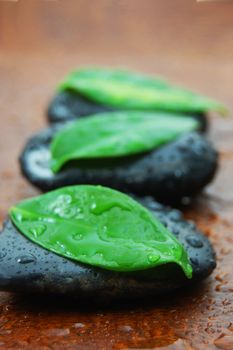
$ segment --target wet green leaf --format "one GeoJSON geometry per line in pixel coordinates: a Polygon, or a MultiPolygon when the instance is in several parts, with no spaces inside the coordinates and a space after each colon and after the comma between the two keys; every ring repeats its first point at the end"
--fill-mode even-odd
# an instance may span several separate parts
{"type": "Polygon", "coordinates": [[[10,215],[13,222],[22,234],[46,249],[65,257],[87,264],[111,270],[126,272],[150,269],[162,265],[170,263],[178,264],[189,279],[192,275],[192,268],[189,263],[186,251],[172,233],[168,231],[152,213],[128,196],[117,191],[99,186],[80,185],[62,188],[34,198],[25,200],[19,203],[10,210],[10,215]]]}
{"type": "Polygon", "coordinates": [[[64,128],[55,135],[51,144],[51,167],[54,172],[59,171],[62,166],[67,162],[74,159],[91,158],[117,157],[131,155],[149,151],[173,140],[185,133],[197,129],[199,125],[197,121],[191,117],[175,116],[166,113],[132,112],[112,112],[100,114],[86,118],[80,119],[64,128]]]}
{"type": "Polygon", "coordinates": [[[71,89],[84,96],[90,100],[100,104],[121,109],[150,110],[154,110],[178,112],[201,112],[216,111],[222,114],[226,114],[226,108],[223,104],[204,96],[176,86],[159,79],[125,71],[117,70],[110,70],[98,68],[95,69],[87,68],[71,72],[64,80],[58,89],[63,90],[71,89]]]}

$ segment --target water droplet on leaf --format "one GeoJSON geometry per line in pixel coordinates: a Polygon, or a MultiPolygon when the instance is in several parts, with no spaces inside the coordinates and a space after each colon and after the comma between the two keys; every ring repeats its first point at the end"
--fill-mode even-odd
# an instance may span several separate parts
{"type": "Polygon", "coordinates": [[[83,234],[77,233],[79,234],[74,234],[73,237],[74,240],[82,240],[83,238],[83,234]]]}
{"type": "Polygon", "coordinates": [[[160,256],[155,254],[149,254],[148,257],[149,262],[153,263],[157,262],[160,258],[160,256]]]}
{"type": "Polygon", "coordinates": [[[29,230],[35,237],[38,237],[44,234],[46,230],[47,226],[46,228],[46,225],[42,224],[38,224],[40,225],[37,225],[29,230]]]}

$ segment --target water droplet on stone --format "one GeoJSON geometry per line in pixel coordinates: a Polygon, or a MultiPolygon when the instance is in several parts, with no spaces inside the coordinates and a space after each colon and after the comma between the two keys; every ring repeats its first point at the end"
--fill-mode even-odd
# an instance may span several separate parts
{"type": "Polygon", "coordinates": [[[27,255],[23,255],[16,258],[18,259],[16,259],[18,263],[23,264],[27,264],[31,263],[36,262],[36,260],[35,256],[31,255],[33,254],[29,254],[27,255]]]}
{"type": "Polygon", "coordinates": [[[191,246],[195,248],[199,248],[203,247],[203,243],[199,238],[194,235],[188,235],[186,238],[186,242],[191,245],[191,246]]]}
{"type": "Polygon", "coordinates": [[[195,265],[195,266],[199,266],[199,263],[197,258],[193,257],[190,258],[191,263],[195,265]]]}
{"type": "Polygon", "coordinates": [[[4,258],[6,255],[7,254],[6,251],[1,251],[0,254],[0,260],[4,258]]]}
{"type": "Polygon", "coordinates": [[[168,215],[169,219],[175,222],[180,221],[181,217],[181,213],[177,210],[172,210],[168,215]]]}
{"type": "Polygon", "coordinates": [[[176,171],[175,169],[174,176],[177,178],[181,178],[183,173],[181,169],[177,169],[176,171]]]}

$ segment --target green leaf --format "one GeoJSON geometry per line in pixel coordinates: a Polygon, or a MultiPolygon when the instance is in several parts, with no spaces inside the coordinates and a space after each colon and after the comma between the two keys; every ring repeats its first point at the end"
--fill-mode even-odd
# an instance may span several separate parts
{"type": "Polygon", "coordinates": [[[90,69],[87,68],[71,72],[59,86],[60,91],[71,89],[84,96],[90,100],[100,104],[121,109],[148,110],[153,111],[153,110],[185,112],[200,112],[216,111],[222,114],[226,114],[227,110],[223,104],[209,98],[179,87],[171,85],[163,80],[125,71],[101,69],[102,68],[90,69]]]}
{"type": "Polygon", "coordinates": [[[61,188],[34,198],[22,201],[10,210],[10,215],[13,222],[23,235],[46,249],[68,258],[84,263],[106,269],[125,272],[150,269],[163,264],[174,263],[181,267],[188,278],[192,277],[192,268],[189,263],[186,251],[174,236],[145,208],[128,196],[112,189],[99,186],[80,185],[61,188]]]}
{"type": "Polygon", "coordinates": [[[51,144],[51,167],[54,172],[59,171],[62,166],[67,162],[74,159],[89,158],[118,157],[149,151],[173,140],[182,134],[198,128],[198,122],[193,118],[162,113],[136,112],[109,112],[77,120],[60,131],[56,134],[51,144]]]}

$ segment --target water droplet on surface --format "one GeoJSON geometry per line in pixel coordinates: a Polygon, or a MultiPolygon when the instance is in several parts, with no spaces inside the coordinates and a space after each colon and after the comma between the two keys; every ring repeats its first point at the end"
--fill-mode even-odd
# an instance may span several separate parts
{"type": "Polygon", "coordinates": [[[79,329],[80,328],[84,328],[85,326],[86,325],[80,322],[76,323],[71,327],[79,329]]]}
{"type": "Polygon", "coordinates": [[[69,195],[60,195],[57,199],[59,202],[69,204],[72,202],[72,197],[69,195]]]}
{"type": "Polygon", "coordinates": [[[62,329],[57,328],[53,329],[49,329],[46,333],[48,336],[55,336],[53,337],[60,336],[65,336],[70,334],[70,330],[68,328],[62,329]]]}
{"type": "Polygon", "coordinates": [[[169,219],[172,221],[176,222],[180,220],[181,218],[181,213],[177,210],[172,210],[168,215],[169,219]]]}
{"type": "Polygon", "coordinates": [[[38,225],[30,229],[29,232],[33,234],[35,237],[39,237],[39,236],[43,235],[47,228],[46,225],[42,224],[38,225]]]}
{"type": "Polygon", "coordinates": [[[94,201],[91,205],[91,211],[96,209],[97,206],[95,202],[94,201]]]}
{"type": "Polygon", "coordinates": [[[127,325],[121,325],[123,326],[119,326],[118,330],[119,328],[120,331],[128,333],[133,331],[133,328],[131,326],[127,325]]]}
{"type": "Polygon", "coordinates": [[[23,218],[22,213],[18,212],[15,214],[14,214],[16,221],[21,222],[23,221],[23,218]]]}
{"type": "Polygon", "coordinates": [[[199,248],[203,247],[203,243],[199,238],[194,235],[190,235],[186,237],[186,242],[191,245],[191,246],[195,248],[199,248]]]}
{"type": "Polygon", "coordinates": [[[189,264],[187,264],[186,268],[188,272],[188,273],[192,273],[193,270],[191,265],[189,264]]]}
{"type": "Polygon", "coordinates": [[[176,169],[178,170],[175,170],[174,175],[176,178],[181,178],[183,173],[184,172],[180,169],[176,169]]]}
{"type": "Polygon", "coordinates": [[[67,253],[66,250],[65,246],[59,241],[56,242],[57,247],[59,247],[63,252],[67,253]]]}
{"type": "Polygon", "coordinates": [[[96,253],[93,255],[97,258],[103,259],[101,258],[103,258],[103,254],[101,253],[96,253]]]}
{"type": "Polygon", "coordinates": [[[155,254],[149,254],[148,257],[149,262],[153,263],[157,262],[160,258],[160,256],[155,254]]]}
{"type": "Polygon", "coordinates": [[[79,233],[78,234],[74,234],[73,237],[74,240],[82,240],[83,238],[83,234],[79,233]]]}
{"type": "Polygon", "coordinates": [[[31,254],[27,254],[29,255],[23,255],[16,258],[18,259],[16,259],[18,263],[23,264],[27,264],[31,263],[36,262],[36,257],[31,254]]]}
{"type": "Polygon", "coordinates": [[[195,266],[199,266],[199,263],[197,258],[193,257],[190,258],[191,263],[195,265],[195,266]]]}
{"type": "Polygon", "coordinates": [[[84,214],[80,213],[78,213],[75,217],[75,219],[80,219],[78,220],[84,219],[84,214]]]}
{"type": "Polygon", "coordinates": [[[7,254],[6,251],[1,251],[0,254],[0,260],[4,258],[7,254]]]}
{"type": "Polygon", "coordinates": [[[74,207],[66,207],[68,208],[64,208],[60,213],[60,215],[62,218],[66,218],[69,219],[75,217],[77,212],[76,213],[76,208],[74,207]]]}

